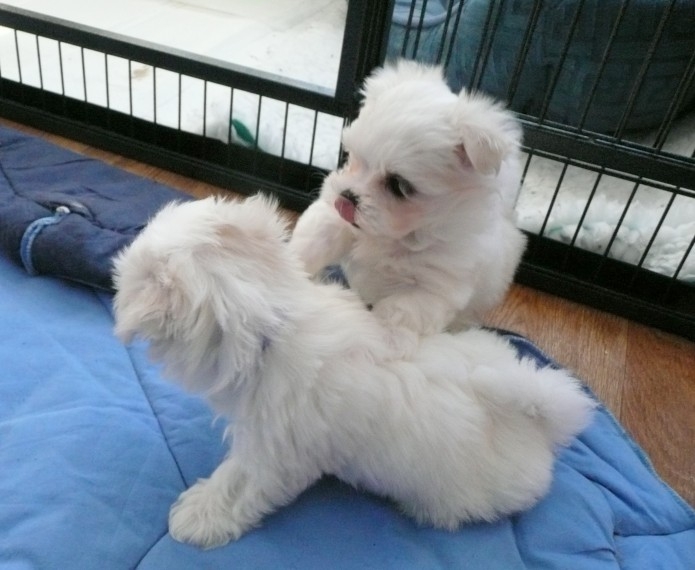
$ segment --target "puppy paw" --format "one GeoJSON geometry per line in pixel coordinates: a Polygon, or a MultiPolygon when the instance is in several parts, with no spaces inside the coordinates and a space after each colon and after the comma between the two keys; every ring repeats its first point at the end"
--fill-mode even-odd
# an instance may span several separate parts
{"type": "Polygon", "coordinates": [[[374,304],[372,311],[386,331],[385,339],[395,358],[410,358],[417,349],[421,338],[443,332],[455,312],[444,299],[432,295],[410,294],[408,295],[394,295],[383,298],[374,304]]]}
{"type": "Polygon", "coordinates": [[[232,540],[236,540],[248,529],[237,523],[233,518],[231,505],[227,504],[216,489],[206,481],[200,481],[183,493],[171,508],[169,516],[169,533],[176,541],[192,544],[207,549],[221,546],[232,540]]]}
{"type": "Polygon", "coordinates": [[[419,336],[415,331],[402,327],[395,327],[386,325],[384,329],[385,333],[385,340],[388,347],[391,358],[395,360],[409,359],[417,350],[419,342],[419,336]]]}

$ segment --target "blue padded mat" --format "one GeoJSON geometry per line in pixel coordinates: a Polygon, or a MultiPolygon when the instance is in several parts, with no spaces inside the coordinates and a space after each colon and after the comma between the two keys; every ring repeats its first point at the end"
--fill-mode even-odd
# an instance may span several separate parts
{"type": "MultiPolygon", "coordinates": [[[[388,501],[353,489],[328,476],[300,496],[297,501],[267,518],[262,526],[226,547],[207,551],[174,542],[167,533],[167,512],[177,495],[199,477],[208,476],[226,452],[221,437],[225,426],[215,420],[203,401],[162,380],[158,367],[148,363],[145,345],[122,346],[112,334],[111,296],[107,292],[52,276],[30,276],[14,257],[0,253],[0,528],[0,568],[149,569],[259,568],[278,569],[539,569],[692,569],[695,558],[695,512],[655,475],[646,458],[607,411],[599,407],[594,423],[558,457],[552,491],[531,511],[491,524],[469,525],[454,533],[418,527],[411,519],[401,516],[388,501]]],[[[542,366],[552,362],[528,341],[507,333],[521,354],[535,357],[542,366]]],[[[111,168],[89,159],[90,187],[102,189],[100,175],[111,168]]],[[[0,156],[0,173],[13,169],[4,152],[0,156]]],[[[59,165],[51,164],[54,180],[64,185],[59,165]]],[[[114,200],[121,200],[120,190],[114,186],[106,193],[114,200]]],[[[132,211],[139,210],[138,195],[128,197],[132,211]]],[[[164,201],[177,195],[162,193],[164,201]]]]}

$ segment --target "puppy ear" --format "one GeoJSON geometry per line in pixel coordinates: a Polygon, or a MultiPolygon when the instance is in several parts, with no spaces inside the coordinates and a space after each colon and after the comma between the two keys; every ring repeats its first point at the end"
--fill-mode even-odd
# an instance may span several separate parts
{"type": "Polygon", "coordinates": [[[173,334],[177,321],[172,315],[185,314],[184,309],[188,302],[182,293],[181,289],[174,284],[170,275],[165,266],[149,268],[146,274],[134,280],[132,275],[125,277],[120,268],[125,265],[118,259],[114,278],[117,290],[114,300],[115,325],[114,330],[117,337],[127,344],[137,335],[150,339],[173,334]]]}
{"type": "Polygon", "coordinates": [[[498,173],[505,156],[518,151],[522,137],[521,127],[514,115],[498,103],[481,94],[473,94],[463,90],[460,94],[454,110],[454,125],[460,141],[455,150],[464,167],[473,169],[482,174],[498,173]]]}

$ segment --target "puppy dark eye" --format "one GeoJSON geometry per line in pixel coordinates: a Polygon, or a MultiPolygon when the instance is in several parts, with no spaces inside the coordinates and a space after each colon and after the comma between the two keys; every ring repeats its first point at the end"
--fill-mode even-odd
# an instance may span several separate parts
{"type": "Polygon", "coordinates": [[[397,199],[405,199],[411,196],[415,193],[414,187],[405,179],[397,175],[388,175],[385,182],[387,188],[397,199]]]}

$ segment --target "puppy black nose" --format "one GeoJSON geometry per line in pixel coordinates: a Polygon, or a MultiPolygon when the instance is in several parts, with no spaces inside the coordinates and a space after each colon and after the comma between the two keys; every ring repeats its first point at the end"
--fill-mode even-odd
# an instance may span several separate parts
{"type": "Polygon", "coordinates": [[[348,189],[341,192],[340,195],[344,198],[350,201],[353,205],[357,206],[359,202],[359,197],[353,192],[349,189],[348,189]]]}

